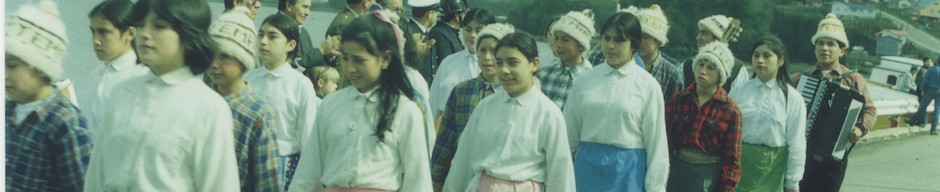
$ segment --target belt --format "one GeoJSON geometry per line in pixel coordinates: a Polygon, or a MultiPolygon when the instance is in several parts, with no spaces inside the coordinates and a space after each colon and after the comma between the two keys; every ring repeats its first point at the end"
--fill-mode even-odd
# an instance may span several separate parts
{"type": "Polygon", "coordinates": [[[720,158],[716,156],[709,155],[699,150],[687,148],[680,148],[675,154],[676,157],[681,160],[691,164],[696,164],[700,165],[707,164],[713,164],[718,162],[720,158]]]}

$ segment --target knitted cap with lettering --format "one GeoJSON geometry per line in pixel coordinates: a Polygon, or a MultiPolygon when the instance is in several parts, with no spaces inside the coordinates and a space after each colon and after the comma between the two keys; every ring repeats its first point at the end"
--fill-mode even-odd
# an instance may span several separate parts
{"type": "Polygon", "coordinates": [[[669,27],[669,24],[667,19],[659,5],[655,4],[649,8],[638,11],[636,15],[641,25],[641,28],[644,33],[650,36],[659,41],[659,46],[664,46],[668,41],[667,35],[669,27]]]}
{"type": "Polygon", "coordinates": [[[49,0],[43,0],[35,5],[23,5],[16,12],[13,18],[8,21],[5,31],[5,45],[6,53],[11,55],[17,57],[32,67],[49,77],[52,82],[60,81],[63,77],[63,71],[62,62],[66,52],[68,42],[64,24],[59,16],[59,12],[55,3],[49,0]]]}
{"type": "Polygon", "coordinates": [[[743,30],[740,26],[740,21],[736,19],[722,15],[713,15],[703,19],[698,22],[699,29],[703,29],[708,31],[712,33],[719,41],[726,42],[736,42],[738,37],[743,30]]]}
{"type": "Polygon", "coordinates": [[[218,19],[209,26],[209,33],[214,40],[218,43],[218,52],[226,54],[235,58],[241,62],[248,72],[256,67],[257,46],[256,48],[256,31],[252,20],[248,8],[242,6],[238,6],[221,14],[218,19]]]}
{"type": "Polygon", "coordinates": [[[553,25],[550,31],[553,35],[557,32],[563,32],[572,37],[582,45],[585,51],[590,50],[590,42],[592,38],[596,33],[594,26],[594,14],[590,9],[586,9],[580,12],[572,11],[560,17],[558,21],[553,25]]]}
{"type": "Polygon", "coordinates": [[[485,37],[493,37],[497,39],[497,41],[501,39],[506,35],[515,32],[515,30],[513,26],[509,24],[499,23],[493,23],[495,24],[490,24],[484,27],[477,35],[475,39],[476,48],[478,47],[480,40],[485,37]]]}
{"type": "Polygon", "coordinates": [[[818,39],[823,38],[830,38],[835,40],[844,44],[845,48],[849,46],[849,42],[846,35],[843,23],[839,20],[835,14],[830,13],[818,24],[818,28],[816,33],[811,40],[814,45],[818,39]]]}
{"type": "MultiPolygon", "coordinates": [[[[702,47],[695,58],[693,63],[697,63],[703,60],[707,60],[712,63],[716,64],[719,71],[719,85],[723,85],[729,77],[735,62],[734,56],[726,43],[718,41],[713,42],[709,43],[702,47]]],[[[698,65],[693,64],[693,68],[697,68],[698,65]]],[[[692,70],[698,71],[698,69],[694,69],[692,70]]]]}

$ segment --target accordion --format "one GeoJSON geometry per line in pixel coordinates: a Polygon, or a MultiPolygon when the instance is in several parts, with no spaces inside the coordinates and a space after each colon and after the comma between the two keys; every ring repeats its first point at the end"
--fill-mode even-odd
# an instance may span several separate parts
{"type": "Polygon", "coordinates": [[[852,130],[863,109],[865,100],[864,95],[855,90],[844,86],[839,83],[846,75],[834,80],[824,79],[814,75],[801,74],[797,89],[803,97],[807,108],[807,124],[806,128],[807,144],[806,150],[807,154],[807,161],[831,162],[844,160],[851,145],[849,141],[852,130]]]}

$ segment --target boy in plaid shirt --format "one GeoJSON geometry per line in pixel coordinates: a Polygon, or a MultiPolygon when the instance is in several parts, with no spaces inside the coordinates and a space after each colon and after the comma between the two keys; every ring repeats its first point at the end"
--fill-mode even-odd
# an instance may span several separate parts
{"type": "Polygon", "coordinates": [[[241,187],[241,191],[279,191],[279,176],[277,167],[278,157],[276,153],[277,146],[272,131],[274,122],[268,104],[263,101],[260,96],[253,92],[243,79],[244,73],[255,68],[256,51],[255,47],[256,33],[247,8],[242,7],[236,7],[219,16],[218,20],[211,25],[209,33],[219,45],[219,52],[205,74],[213,81],[215,91],[222,95],[230,107],[234,120],[235,150],[241,187]],[[250,37],[248,38],[231,38],[233,37],[250,37]]]}
{"type": "Polygon", "coordinates": [[[42,1],[37,5],[28,5],[21,7],[7,25],[5,33],[6,65],[5,78],[7,99],[5,111],[6,151],[6,191],[82,191],[84,178],[92,147],[86,124],[86,120],[79,115],[79,111],[65,95],[55,89],[51,83],[63,79],[63,70],[61,63],[65,53],[67,43],[64,25],[58,17],[58,10],[52,1],[42,1]]]}

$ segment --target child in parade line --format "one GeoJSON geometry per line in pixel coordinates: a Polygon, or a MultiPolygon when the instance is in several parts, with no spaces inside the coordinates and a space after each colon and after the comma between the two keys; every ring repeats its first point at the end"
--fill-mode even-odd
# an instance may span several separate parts
{"type": "MultiPolygon", "coordinates": [[[[737,41],[743,29],[738,19],[721,15],[713,15],[702,19],[698,23],[698,31],[696,38],[698,49],[712,42],[722,42],[727,44],[737,41]]],[[[730,73],[731,75],[725,83],[721,85],[726,91],[730,91],[734,87],[741,84],[749,79],[747,69],[743,64],[739,64],[735,62],[730,73]]],[[[688,86],[696,81],[696,75],[693,71],[693,59],[682,63],[681,70],[683,74],[684,85],[688,86]]]]}
{"type": "Polygon", "coordinates": [[[739,180],[741,172],[740,162],[741,154],[741,113],[733,99],[729,97],[722,86],[729,78],[735,59],[725,43],[721,42],[712,42],[702,47],[694,60],[695,82],[673,96],[670,105],[666,107],[667,127],[671,164],[667,186],[667,191],[734,191],[739,180]]]}
{"type": "Polygon", "coordinates": [[[92,36],[93,49],[98,60],[102,61],[105,65],[98,65],[94,67],[83,84],[86,89],[79,89],[80,93],[87,90],[92,93],[82,93],[90,97],[82,99],[82,103],[87,103],[83,109],[83,116],[87,117],[92,128],[96,127],[102,121],[103,107],[110,100],[110,96],[116,86],[128,79],[145,75],[150,73],[150,69],[145,65],[138,63],[137,56],[133,48],[132,42],[137,33],[136,27],[132,26],[131,15],[131,9],[135,4],[129,0],[108,0],[100,3],[89,13],[90,25],[92,36]]]}
{"type": "Polygon", "coordinates": [[[64,77],[62,63],[68,43],[65,26],[60,18],[58,9],[53,1],[43,0],[36,4],[22,5],[7,22],[5,30],[5,91],[6,95],[5,114],[5,161],[5,191],[82,191],[87,166],[92,149],[92,143],[85,119],[79,115],[79,109],[51,84],[64,77]]]}
{"type": "Polygon", "coordinates": [[[241,191],[279,191],[281,185],[278,170],[278,164],[277,147],[273,132],[276,128],[273,121],[270,106],[260,98],[263,98],[253,91],[243,79],[243,75],[256,67],[255,61],[257,53],[256,43],[257,35],[248,9],[240,6],[223,13],[209,26],[209,33],[219,46],[215,57],[206,74],[210,78],[214,85],[213,89],[223,97],[231,108],[231,112],[234,120],[235,150],[241,187],[241,191]]]}
{"type": "Polygon", "coordinates": [[[206,86],[198,74],[205,72],[213,58],[216,45],[207,32],[211,21],[210,9],[205,1],[171,0],[141,0],[133,7],[133,21],[137,23],[136,50],[141,61],[151,69],[151,74],[129,79],[116,87],[110,100],[105,107],[105,114],[101,126],[95,133],[95,148],[85,182],[84,191],[238,191],[239,183],[234,146],[233,121],[231,111],[223,98],[206,86]]]}
{"type": "Polygon", "coordinates": [[[633,13],[622,11],[613,15],[604,22],[601,29],[602,35],[601,48],[604,52],[606,62],[585,72],[583,77],[574,83],[564,113],[568,128],[568,141],[573,154],[578,191],[664,191],[669,169],[663,98],[661,90],[654,77],[635,64],[634,53],[640,46],[642,36],[641,23],[633,13]]]}
{"type": "Polygon", "coordinates": [[[411,100],[414,92],[404,71],[402,53],[404,40],[401,30],[382,13],[373,12],[355,19],[346,27],[342,35],[342,67],[352,85],[340,90],[325,99],[321,109],[331,113],[319,113],[315,129],[305,147],[295,181],[290,187],[290,191],[370,191],[431,191],[432,187],[424,133],[425,127],[421,112],[417,105],[411,100]]]}
{"type": "Polygon", "coordinates": [[[303,147],[313,129],[318,106],[321,100],[315,96],[314,86],[307,77],[292,68],[290,64],[290,58],[294,58],[297,53],[297,44],[300,35],[297,23],[291,18],[283,14],[273,14],[264,20],[258,32],[260,58],[264,65],[248,72],[243,76],[253,91],[261,95],[263,100],[271,106],[275,126],[274,131],[277,140],[278,152],[281,158],[281,169],[286,183],[285,187],[289,186],[303,147]]]}
{"type": "Polygon", "coordinates": [[[474,40],[478,65],[481,70],[477,77],[457,84],[451,93],[441,119],[441,130],[433,150],[431,165],[432,177],[434,181],[435,191],[441,191],[452,162],[460,136],[476,105],[484,98],[495,93],[499,89],[498,76],[495,66],[495,50],[497,42],[506,35],[515,31],[512,25],[498,23],[489,25],[481,30],[474,40]]]}
{"type": "Polygon", "coordinates": [[[339,81],[341,81],[341,77],[337,69],[330,66],[317,66],[312,68],[312,71],[310,79],[313,80],[314,89],[316,90],[316,96],[323,99],[328,95],[336,91],[337,90],[339,81]]]}
{"type": "MultiPolygon", "coordinates": [[[[814,45],[814,51],[817,61],[816,65],[796,74],[789,76],[793,85],[798,85],[801,75],[805,74],[818,75],[823,78],[835,81],[864,95],[865,101],[861,116],[854,125],[849,138],[852,143],[867,134],[875,124],[876,110],[868,93],[867,81],[864,76],[848,68],[840,63],[840,58],[845,55],[849,42],[842,22],[835,14],[829,13],[818,25],[817,33],[810,39],[814,45]]],[[[839,191],[843,181],[848,159],[846,153],[846,158],[834,163],[825,163],[808,157],[805,166],[803,179],[800,184],[800,189],[806,191],[839,191]]],[[[816,140],[816,134],[808,134],[806,150],[810,151],[816,148],[810,141],[816,140]]]]}
{"type": "Polygon", "coordinates": [[[559,58],[552,63],[546,63],[536,72],[542,92],[547,96],[563,110],[571,87],[578,77],[593,66],[583,55],[591,49],[590,40],[596,33],[594,27],[594,14],[589,8],[580,12],[572,11],[564,15],[554,24],[550,30],[554,37],[554,46],[553,53],[559,58]]]}
{"type": "Polygon", "coordinates": [[[674,93],[685,88],[680,66],[678,67],[675,60],[659,49],[669,42],[667,36],[669,28],[669,24],[667,19],[659,5],[655,4],[650,7],[637,11],[636,15],[642,27],[643,36],[640,42],[635,42],[640,45],[636,51],[645,64],[644,69],[654,77],[661,86],[664,100],[668,101],[674,93]]]}
{"type": "Polygon", "coordinates": [[[757,40],[752,48],[752,61],[754,77],[732,91],[729,95],[738,105],[742,113],[742,141],[741,178],[737,187],[736,191],[799,191],[799,183],[803,177],[803,171],[806,153],[806,108],[803,98],[799,92],[790,85],[787,69],[787,58],[786,49],[783,43],[775,37],[768,37],[757,40]]]}
{"type": "Polygon", "coordinates": [[[476,49],[474,40],[485,26],[496,22],[495,16],[485,9],[474,8],[469,10],[464,17],[463,24],[458,36],[459,36],[465,49],[448,56],[441,62],[435,74],[435,81],[432,82],[430,87],[431,95],[430,102],[434,118],[440,118],[442,112],[444,111],[451,92],[457,84],[476,77],[481,73],[477,63],[476,49]]]}
{"type": "Polygon", "coordinates": [[[474,110],[459,140],[458,148],[444,186],[444,191],[575,191],[575,186],[571,155],[568,147],[565,120],[557,106],[534,85],[534,74],[540,65],[535,40],[526,32],[516,32],[501,38],[496,47],[496,67],[503,90],[483,99],[474,110]]]}

